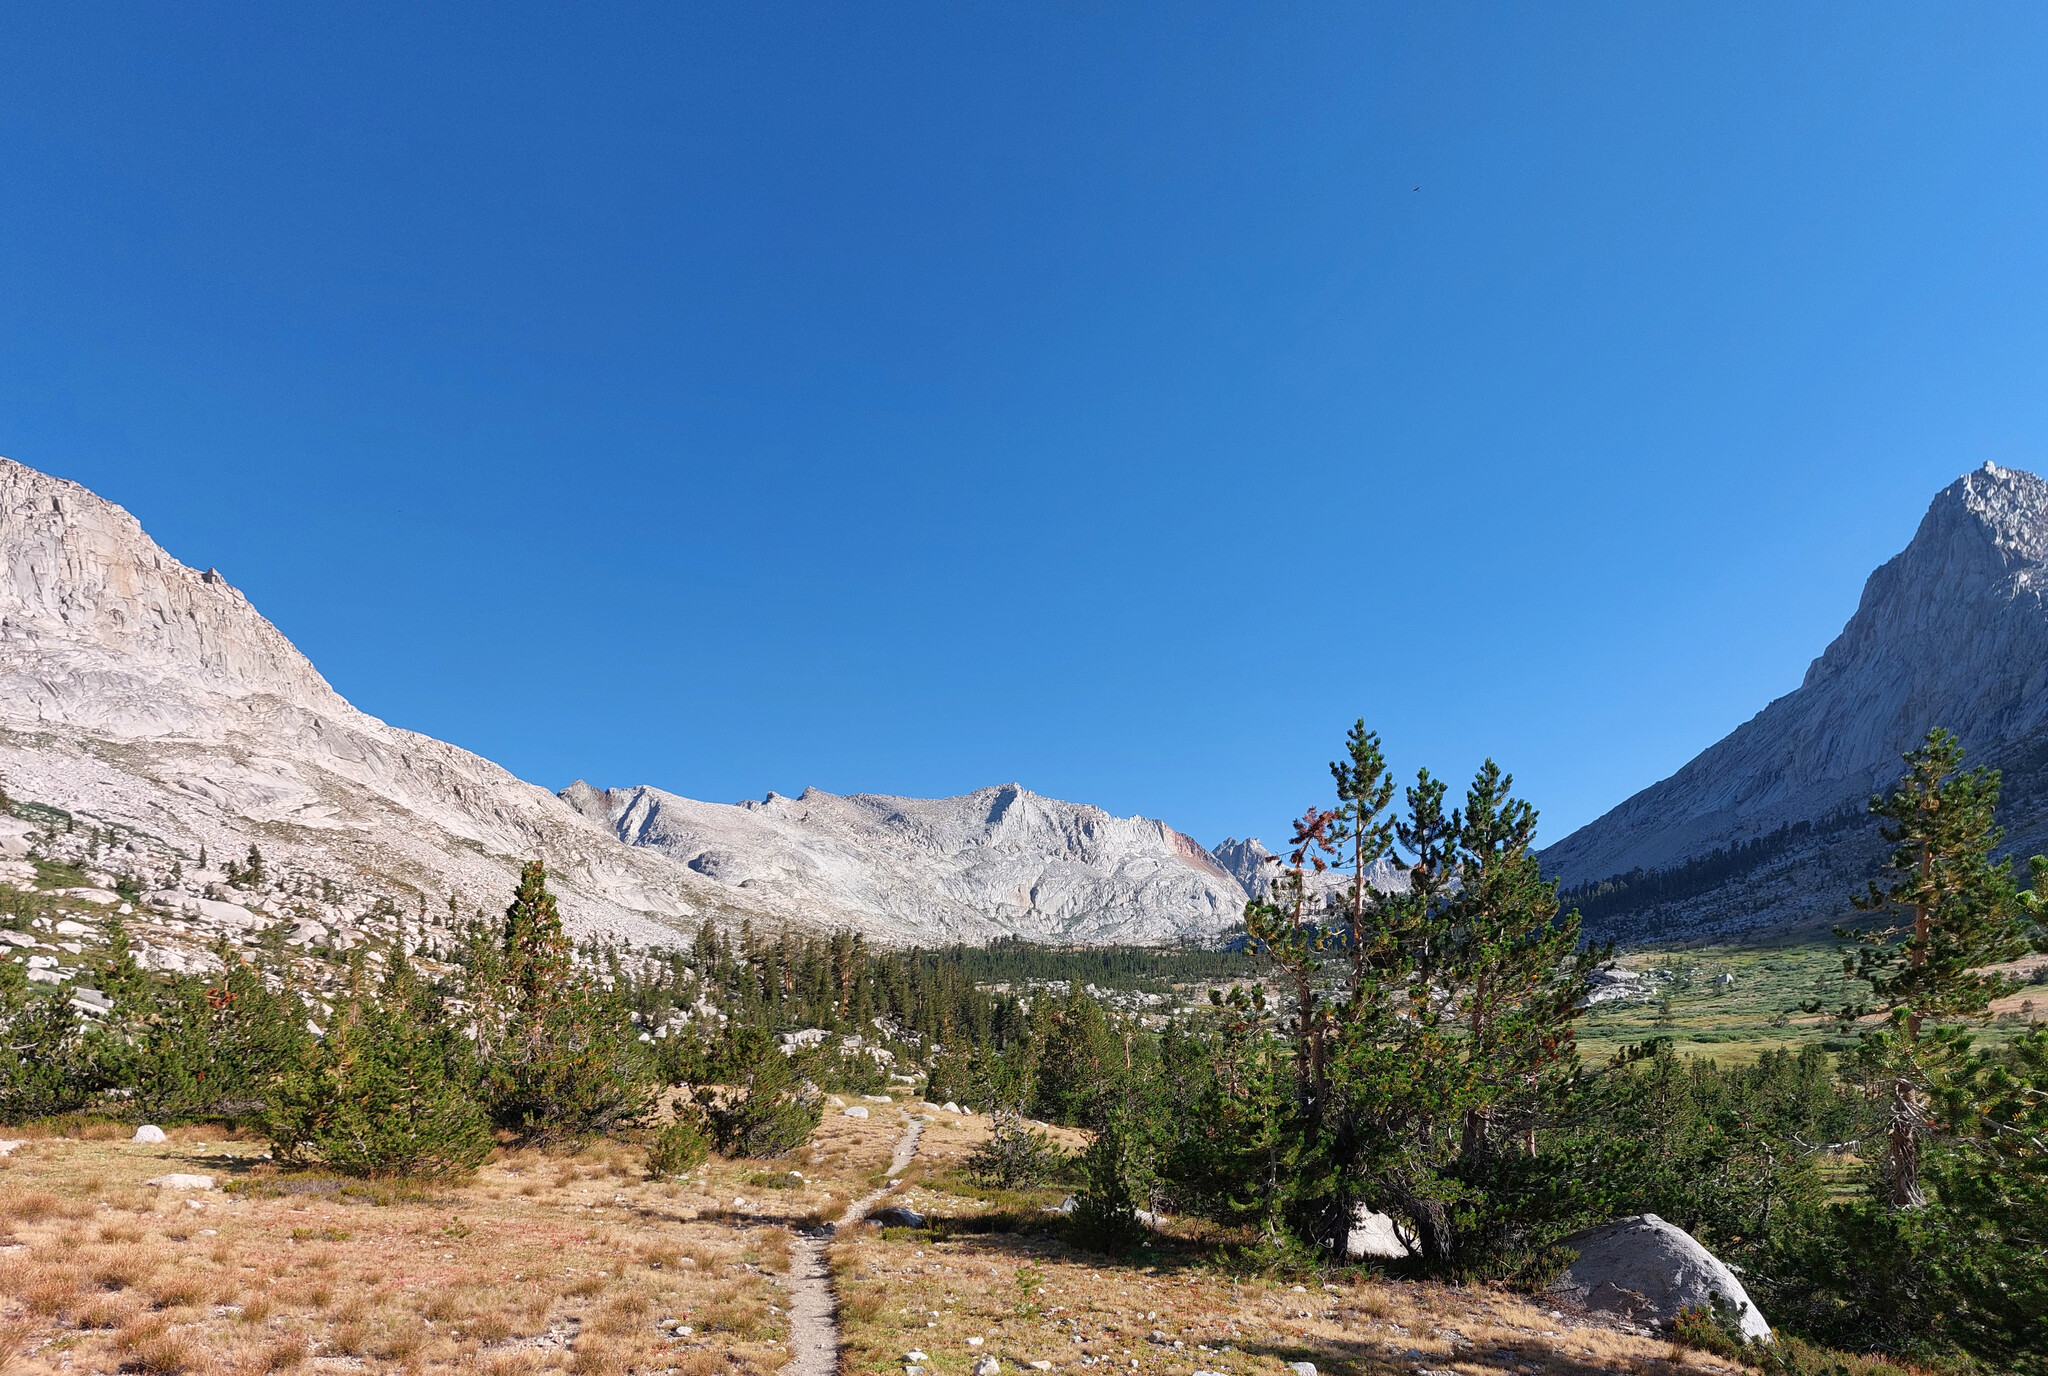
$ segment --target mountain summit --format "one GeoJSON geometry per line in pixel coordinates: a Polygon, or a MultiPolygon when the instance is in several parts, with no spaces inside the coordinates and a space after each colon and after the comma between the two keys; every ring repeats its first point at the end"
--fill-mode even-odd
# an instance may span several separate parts
{"type": "Polygon", "coordinates": [[[699,802],[646,786],[601,792],[579,782],[561,796],[631,846],[652,849],[717,882],[857,926],[885,923],[916,931],[924,940],[982,940],[1001,933],[1055,941],[1167,940],[1205,937],[1241,919],[1246,893],[1207,850],[1162,822],[1043,797],[1012,783],[944,799],[832,794],[811,787],[795,799],[772,793],[762,800],[734,805],[699,802]]]}
{"type": "Polygon", "coordinates": [[[1802,683],[1680,769],[1544,851],[1545,868],[1573,887],[1650,871],[1663,879],[1637,889],[1660,894],[1657,925],[1671,934],[1764,925],[1846,907],[1846,896],[1876,855],[1877,842],[1862,809],[1901,772],[1900,756],[1938,725],[1957,733],[1975,762],[2006,769],[2004,821],[2015,845],[2036,846],[2048,835],[2041,785],[2048,780],[2048,484],[2034,474],[1987,464],[1938,492],[1908,547],[1869,576],[1855,614],[1807,672],[1802,683]]]}

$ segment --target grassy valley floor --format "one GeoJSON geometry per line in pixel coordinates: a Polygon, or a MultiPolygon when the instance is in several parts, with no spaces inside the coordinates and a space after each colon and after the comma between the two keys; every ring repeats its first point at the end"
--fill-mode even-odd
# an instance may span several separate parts
{"type": "MultiPolygon", "coordinates": [[[[1842,978],[1840,945],[1824,924],[1809,924],[1773,937],[1742,943],[1659,948],[1631,952],[1621,957],[1619,965],[1644,977],[1645,997],[1618,999],[1593,1005],[1578,1024],[1577,1037],[1589,1063],[1601,1064],[1624,1046],[1660,1036],[1672,1038],[1677,1053],[1712,1057],[1728,1064],[1745,1064],[1772,1049],[1798,1050],[1806,1045],[1847,1046],[1854,1033],[1845,1036],[1832,1018],[1800,1011],[1817,998],[1825,1009],[1838,1008],[1863,988],[1842,978]]],[[[1994,1004],[1979,1033],[1985,1045],[1997,1044],[2032,1020],[2048,1016],[2048,986],[2035,984],[1994,1004]]],[[[2048,958],[2033,957],[2010,970],[2019,979],[2031,979],[2048,958]]]]}
{"type": "Polygon", "coordinates": [[[1668,1373],[1733,1369],[1707,1356],[1563,1314],[1504,1291],[1405,1284],[1349,1272],[1341,1286],[1296,1286],[1233,1277],[1209,1239],[1171,1225],[1139,1257],[1120,1263],[1067,1246],[1044,1208],[1060,1194],[997,1195],[970,1184],[961,1165],[988,1122],[899,1101],[864,1120],[830,1114],[809,1148],[778,1164],[714,1160],[688,1182],[647,1182],[640,1148],[608,1143],[577,1154],[501,1153],[468,1183],[409,1186],[343,1181],[266,1161],[263,1143],[181,1128],[163,1145],[132,1144],[110,1124],[24,1138],[0,1168],[0,1368],[5,1373],[351,1372],[624,1373],[761,1376],[788,1363],[788,1250],[794,1229],[837,1216],[852,1199],[880,1185],[910,1110],[931,1121],[903,1186],[887,1200],[929,1216],[925,1227],[843,1229],[830,1244],[849,1372],[963,1376],[984,1355],[1017,1376],[1035,1370],[1291,1376],[1287,1364],[1307,1360],[1324,1373],[1668,1373]],[[146,1184],[169,1174],[212,1176],[213,1190],[146,1184]]]}

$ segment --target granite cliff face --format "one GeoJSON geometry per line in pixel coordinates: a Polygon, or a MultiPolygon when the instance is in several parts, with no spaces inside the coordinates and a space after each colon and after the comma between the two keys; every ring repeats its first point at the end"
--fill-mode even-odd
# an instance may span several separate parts
{"type": "Polygon", "coordinates": [[[561,795],[628,845],[655,851],[716,882],[850,926],[885,924],[929,940],[978,942],[1002,934],[1071,942],[1205,938],[1241,919],[1246,893],[1206,849],[1161,822],[1041,797],[1013,783],[945,799],[830,794],[816,789],[734,805],[699,802],[646,786],[601,792],[579,782],[561,795]]]}
{"type": "Polygon", "coordinates": [[[273,625],[216,572],[188,569],[155,545],[128,512],[76,485],[0,459],[0,770],[13,794],[139,830],[189,854],[240,855],[252,841],[279,862],[305,861],[339,879],[352,875],[426,897],[432,911],[500,907],[521,859],[538,855],[548,863],[568,918],[579,928],[659,941],[706,915],[767,915],[754,904],[624,847],[549,793],[454,745],[389,726],[351,707],[273,625]]]}
{"type": "Polygon", "coordinates": [[[1684,766],[1544,852],[1545,870],[1576,886],[1639,870],[1674,874],[1690,861],[1699,892],[1666,900],[1652,914],[1666,936],[1764,926],[1846,909],[1846,895],[1873,866],[1882,846],[1863,817],[1864,804],[1900,774],[1900,756],[1937,724],[1958,734],[1974,762],[2003,767],[2007,791],[2001,816],[2013,848],[2032,853],[2048,840],[2048,483],[2030,473],[1986,465],[1938,493],[1908,547],[1870,576],[1853,617],[1807,672],[1801,685],[1684,766]],[[1710,865],[1701,858],[1740,844],[1749,851],[1710,865]]]}
{"type": "Polygon", "coordinates": [[[995,934],[1132,940],[1210,934],[1240,918],[1244,895],[1202,848],[1162,824],[1040,798],[1013,785],[950,800],[835,798],[819,793],[738,806],[697,803],[648,789],[628,790],[615,810],[582,788],[560,797],[458,747],[380,722],[348,704],[282,634],[216,572],[188,569],[156,545],[126,511],[73,484],[0,459],[0,772],[11,794],[133,829],[178,855],[238,856],[254,842],[274,862],[422,903],[428,914],[500,908],[523,859],[544,859],[568,920],[578,929],[661,943],[709,918],[769,927],[851,925],[885,941],[980,940],[995,934]]]}

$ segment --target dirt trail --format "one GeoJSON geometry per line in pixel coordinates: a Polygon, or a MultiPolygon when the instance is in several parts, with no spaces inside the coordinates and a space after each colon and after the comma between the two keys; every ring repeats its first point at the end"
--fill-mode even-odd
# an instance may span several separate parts
{"type": "Polygon", "coordinates": [[[895,1147],[887,1184],[852,1203],[834,1226],[815,1232],[799,1232],[790,1247],[789,1290],[789,1347],[793,1358],[783,1369],[784,1376],[837,1376],[840,1352],[840,1334],[824,1251],[832,1229],[859,1222],[875,1204],[898,1186],[896,1178],[906,1169],[916,1152],[925,1120],[910,1117],[906,1131],[895,1147]]]}

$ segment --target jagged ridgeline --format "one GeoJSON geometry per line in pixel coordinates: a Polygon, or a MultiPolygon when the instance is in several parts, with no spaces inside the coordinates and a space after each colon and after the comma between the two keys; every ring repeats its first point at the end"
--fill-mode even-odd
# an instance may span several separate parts
{"type": "Polygon", "coordinates": [[[1040,796],[1014,782],[940,800],[806,791],[739,804],[697,801],[649,788],[545,790],[455,746],[379,722],[345,701],[288,639],[216,570],[187,568],[155,543],[128,512],[79,486],[0,459],[0,774],[22,795],[149,836],[161,857],[239,857],[256,843],[275,865],[351,885],[424,894],[431,909],[452,899],[462,912],[498,901],[529,857],[546,862],[570,930],[652,944],[692,934],[702,923],[854,930],[897,944],[979,943],[1011,933],[1056,943],[1211,941],[1241,919],[1246,892],[1205,848],[1161,821],[1040,796]]]}
{"type": "Polygon", "coordinates": [[[1897,778],[1901,756],[1939,726],[1960,737],[1971,765],[1991,765],[2005,774],[1999,820],[2007,832],[2005,851],[2025,856],[2048,849],[2048,652],[2048,484],[2034,474],[1987,464],[1938,492],[1907,547],[1869,576],[1854,616],[1806,673],[1802,683],[1677,771],[1543,852],[1544,872],[1560,878],[1594,932],[1637,940],[1710,938],[1843,917],[1848,895],[1874,874],[1884,848],[1865,812],[1870,799],[1897,778]]]}

